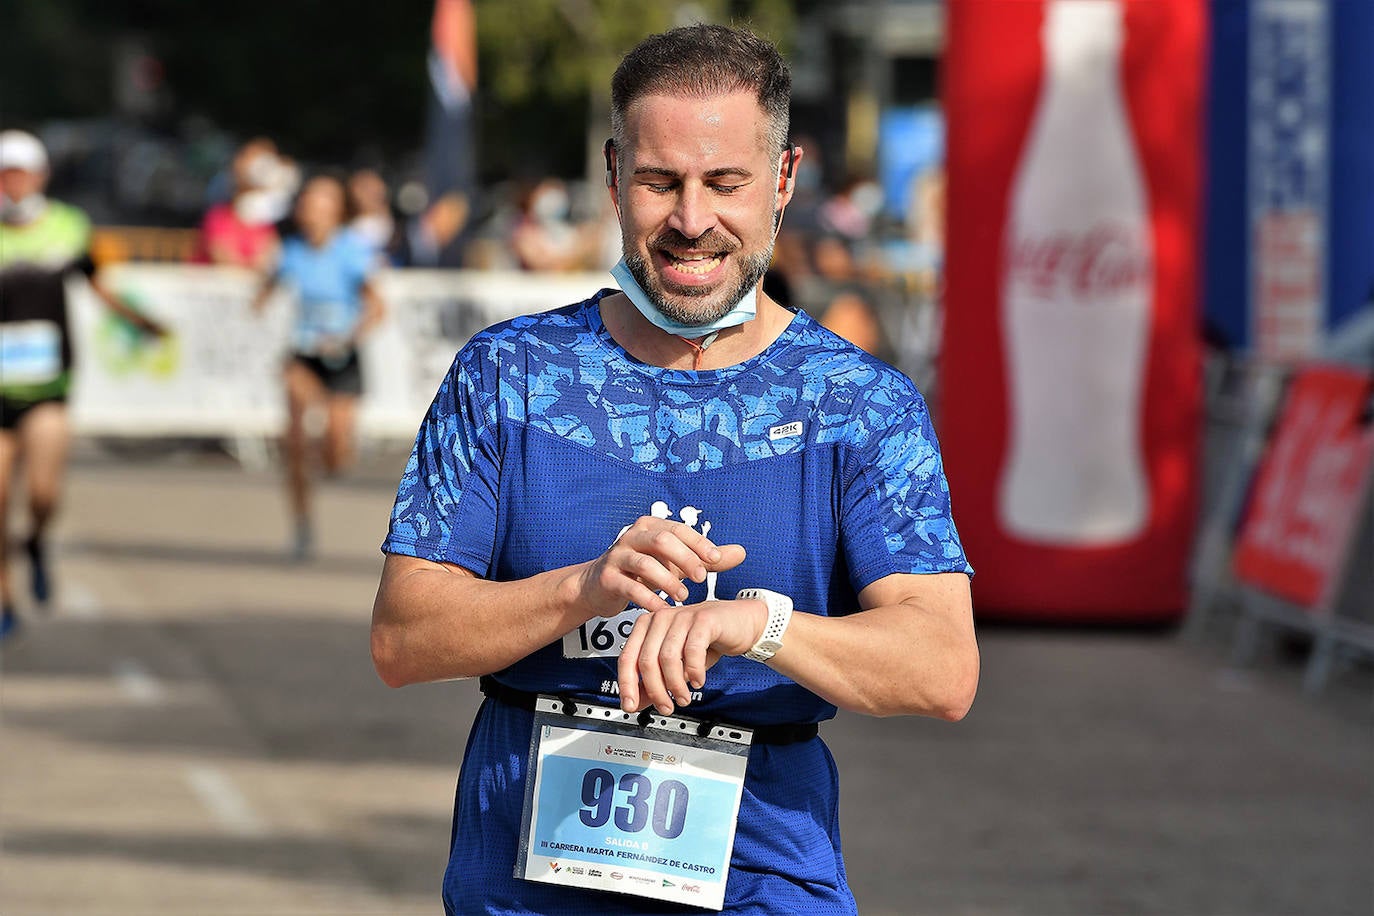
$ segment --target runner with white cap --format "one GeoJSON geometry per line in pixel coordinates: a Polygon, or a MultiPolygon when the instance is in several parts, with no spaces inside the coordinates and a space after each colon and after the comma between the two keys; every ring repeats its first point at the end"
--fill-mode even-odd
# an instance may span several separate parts
{"type": "Polygon", "coordinates": [[[146,333],[164,334],[161,327],[118,300],[96,277],[96,268],[89,253],[90,221],[78,208],[47,198],[45,191],[50,174],[49,157],[41,141],[31,133],[13,129],[0,132],[0,640],[13,631],[18,621],[8,568],[6,524],[11,483],[22,463],[30,520],[23,546],[30,562],[30,590],[35,605],[46,606],[52,592],[44,538],[59,500],[69,436],[65,403],[70,383],[72,356],[68,327],[65,281],[75,273],[86,277],[103,303],[146,333]]]}

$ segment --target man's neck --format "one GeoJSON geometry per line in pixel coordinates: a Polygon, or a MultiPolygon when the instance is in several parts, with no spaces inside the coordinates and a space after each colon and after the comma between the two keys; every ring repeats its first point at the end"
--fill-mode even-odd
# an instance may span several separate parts
{"type": "Polygon", "coordinates": [[[763,352],[785,330],[793,315],[760,292],[757,315],[749,321],[694,340],[677,336],[654,325],[641,314],[622,292],[603,298],[600,303],[602,320],[613,339],[631,355],[642,362],[663,368],[693,370],[712,370],[737,365],[763,352]]]}

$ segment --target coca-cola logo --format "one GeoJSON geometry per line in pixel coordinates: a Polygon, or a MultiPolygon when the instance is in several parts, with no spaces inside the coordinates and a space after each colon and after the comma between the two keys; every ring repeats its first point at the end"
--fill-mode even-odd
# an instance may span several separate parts
{"type": "Polygon", "coordinates": [[[1151,257],[1147,239],[1143,233],[1124,224],[1097,224],[1082,233],[1063,232],[1040,235],[1029,232],[1018,233],[1013,239],[1008,266],[1010,277],[1017,282],[1027,284],[1035,293],[1045,296],[1064,296],[1089,301],[1133,293],[1150,283],[1151,257]]]}

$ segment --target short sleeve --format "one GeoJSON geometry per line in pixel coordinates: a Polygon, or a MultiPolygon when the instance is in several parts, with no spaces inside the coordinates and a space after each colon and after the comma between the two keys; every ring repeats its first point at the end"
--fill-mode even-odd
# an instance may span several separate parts
{"type": "Polygon", "coordinates": [[[461,353],[439,389],[420,427],[409,460],[401,478],[382,551],[456,564],[484,577],[489,572],[493,557],[500,471],[497,444],[495,394],[484,391],[476,378],[464,367],[461,353]]]}
{"type": "Polygon", "coordinates": [[[912,400],[894,416],[891,425],[872,431],[865,441],[851,447],[844,465],[845,485],[842,492],[842,532],[843,547],[856,591],[889,574],[961,572],[972,576],[973,571],[965,555],[951,512],[950,494],[935,433],[923,399],[914,391],[912,400]]]}
{"type": "Polygon", "coordinates": [[[378,267],[379,263],[376,253],[361,237],[351,230],[345,230],[348,241],[347,254],[347,269],[357,285],[361,286],[378,267]]]}

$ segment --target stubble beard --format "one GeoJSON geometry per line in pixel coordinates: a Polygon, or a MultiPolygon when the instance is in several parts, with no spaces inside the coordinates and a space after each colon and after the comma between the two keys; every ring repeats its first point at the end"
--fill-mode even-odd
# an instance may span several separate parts
{"type": "Polygon", "coordinates": [[[637,252],[630,251],[628,241],[624,253],[626,265],[632,275],[657,309],[672,322],[689,327],[699,327],[711,324],[728,314],[763,278],[772,260],[773,245],[771,241],[765,250],[741,256],[734,252],[727,252],[728,257],[739,257],[740,279],[724,296],[720,290],[666,284],[650,270],[647,259],[637,252]]]}

